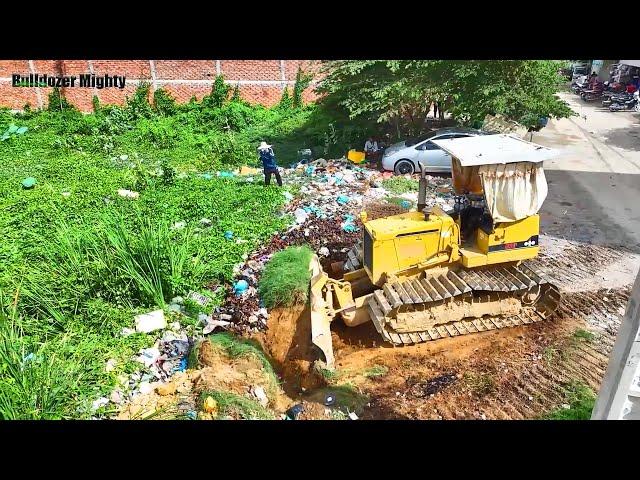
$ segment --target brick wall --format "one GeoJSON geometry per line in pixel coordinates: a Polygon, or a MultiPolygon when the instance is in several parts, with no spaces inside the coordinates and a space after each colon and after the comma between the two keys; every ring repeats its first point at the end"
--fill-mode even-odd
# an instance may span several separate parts
{"type": "MultiPolygon", "coordinates": [[[[199,100],[209,92],[217,74],[222,74],[229,86],[239,85],[241,97],[250,102],[270,106],[278,102],[286,85],[291,90],[299,67],[308,72],[317,72],[319,62],[307,60],[0,60],[0,106],[21,110],[28,103],[34,108],[46,107],[51,88],[30,87],[11,87],[11,74],[27,75],[31,73],[54,75],[76,75],[92,73],[98,76],[109,75],[126,75],[125,89],[113,88],[96,89],[75,87],[63,89],[64,97],[82,111],[92,111],[92,98],[95,94],[103,104],[123,104],[127,96],[131,96],[140,82],[145,81],[151,83],[152,89],[163,88],[170,92],[178,102],[187,102],[194,96],[199,100]]],[[[305,102],[316,99],[311,86],[303,94],[305,102]]]]}

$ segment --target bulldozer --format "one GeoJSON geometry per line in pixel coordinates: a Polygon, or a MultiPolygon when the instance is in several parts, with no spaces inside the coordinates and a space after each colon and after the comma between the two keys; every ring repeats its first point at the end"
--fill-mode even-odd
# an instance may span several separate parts
{"type": "Polygon", "coordinates": [[[417,210],[367,221],[366,210],[360,214],[363,222],[362,240],[350,250],[340,278],[331,278],[322,268],[317,256],[311,257],[310,270],[311,342],[322,351],[327,370],[335,368],[330,325],[338,317],[350,328],[371,321],[384,342],[399,346],[533,323],[549,318],[557,308],[561,299],[560,293],[547,272],[533,260],[539,253],[539,212],[548,192],[543,166],[544,161],[557,156],[559,152],[508,134],[498,134],[433,141],[452,158],[452,183],[455,203],[452,209],[426,205],[427,177],[421,163],[417,210]]]}

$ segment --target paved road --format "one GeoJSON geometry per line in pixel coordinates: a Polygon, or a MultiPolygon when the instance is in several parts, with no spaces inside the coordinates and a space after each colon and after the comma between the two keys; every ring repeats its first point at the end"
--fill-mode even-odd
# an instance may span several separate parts
{"type": "Polygon", "coordinates": [[[640,255],[640,114],[633,112],[612,112],[601,107],[599,103],[586,103],[572,93],[561,93],[562,98],[566,100],[578,115],[572,118],[550,121],[547,127],[533,136],[534,142],[563,150],[563,155],[556,160],[545,162],[545,170],[549,184],[549,194],[541,212],[541,230],[548,234],[569,240],[614,247],[621,245],[640,255]]]}

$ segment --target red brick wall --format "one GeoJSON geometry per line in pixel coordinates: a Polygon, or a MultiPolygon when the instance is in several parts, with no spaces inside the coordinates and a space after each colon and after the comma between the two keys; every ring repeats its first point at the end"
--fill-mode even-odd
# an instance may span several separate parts
{"type": "MultiPolygon", "coordinates": [[[[164,88],[172,94],[178,102],[188,102],[193,95],[198,99],[209,93],[217,73],[224,75],[225,81],[233,87],[238,83],[241,97],[250,102],[271,106],[280,100],[284,86],[292,89],[299,66],[307,72],[317,72],[318,62],[310,60],[31,60],[0,60],[0,106],[22,110],[27,102],[33,108],[46,107],[50,88],[11,87],[11,74],[27,75],[31,73],[54,75],[78,75],[88,73],[127,76],[125,89],[113,88],[96,89],[75,87],[63,89],[64,98],[85,112],[92,111],[92,98],[95,94],[103,104],[123,104],[127,96],[131,96],[140,81],[150,82],[153,89],[164,88]]],[[[303,96],[306,101],[313,101],[316,97],[311,86],[305,92],[303,96]]]]}

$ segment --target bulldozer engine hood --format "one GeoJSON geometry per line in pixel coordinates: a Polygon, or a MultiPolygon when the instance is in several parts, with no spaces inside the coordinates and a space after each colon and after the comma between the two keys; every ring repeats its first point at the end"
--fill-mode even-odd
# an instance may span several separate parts
{"type": "Polygon", "coordinates": [[[385,240],[395,238],[399,236],[413,234],[431,230],[436,231],[440,229],[441,223],[434,224],[433,222],[425,223],[425,218],[423,213],[419,212],[410,212],[369,221],[366,223],[366,227],[374,240],[385,240]]]}

